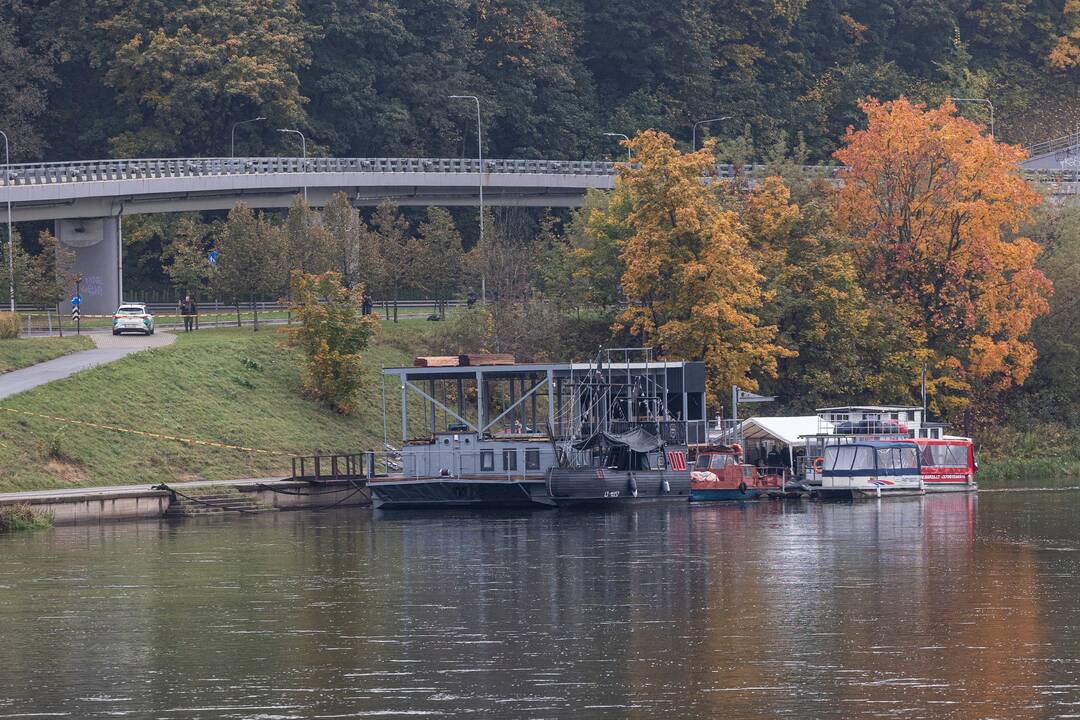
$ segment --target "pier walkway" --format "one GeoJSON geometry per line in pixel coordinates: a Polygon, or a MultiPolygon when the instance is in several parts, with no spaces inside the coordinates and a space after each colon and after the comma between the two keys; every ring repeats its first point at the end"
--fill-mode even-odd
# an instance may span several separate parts
{"type": "Polygon", "coordinates": [[[323,509],[334,507],[370,505],[370,493],[365,484],[349,480],[328,480],[315,484],[289,478],[271,477],[228,480],[210,480],[167,483],[169,490],[161,489],[158,483],[0,493],[0,506],[22,504],[28,504],[51,515],[57,525],[82,525],[124,520],[161,519],[178,498],[173,494],[199,496],[211,488],[239,494],[270,509],[323,509]]]}

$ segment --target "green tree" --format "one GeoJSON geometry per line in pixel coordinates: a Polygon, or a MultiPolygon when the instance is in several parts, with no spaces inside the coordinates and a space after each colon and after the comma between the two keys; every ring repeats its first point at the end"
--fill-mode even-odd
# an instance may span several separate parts
{"type": "Polygon", "coordinates": [[[202,300],[202,292],[208,287],[212,273],[212,268],[208,258],[208,244],[211,233],[211,228],[192,215],[179,218],[172,228],[172,239],[163,252],[163,260],[171,261],[163,269],[176,290],[179,297],[189,295],[198,300],[202,300]]]}
{"type": "Polygon", "coordinates": [[[10,151],[13,159],[31,159],[40,156],[45,144],[39,120],[46,112],[48,87],[56,82],[51,60],[47,55],[22,45],[18,36],[18,28],[6,19],[0,17],[0,78],[4,78],[4,82],[0,83],[0,129],[5,130],[11,144],[10,151]]]}
{"type": "Polygon", "coordinates": [[[371,232],[377,248],[380,261],[380,272],[377,276],[379,283],[376,290],[386,298],[393,300],[393,321],[398,322],[398,304],[401,292],[411,274],[411,262],[408,252],[411,235],[410,225],[393,203],[387,200],[378,206],[372,218],[371,232]]]}
{"type": "Polygon", "coordinates": [[[298,318],[298,325],[288,330],[289,343],[302,351],[304,366],[304,385],[309,392],[340,413],[349,414],[355,409],[359,391],[364,385],[364,362],[361,354],[379,327],[374,317],[362,315],[360,306],[363,288],[360,284],[349,290],[341,284],[339,276],[333,272],[317,275],[293,271],[290,311],[298,318]]]}
{"type": "Polygon", "coordinates": [[[232,299],[236,305],[238,326],[240,322],[240,302],[246,300],[251,301],[254,313],[253,328],[258,330],[258,321],[256,300],[269,293],[274,293],[280,290],[283,269],[280,260],[284,243],[280,229],[272,225],[261,213],[257,215],[243,203],[237,203],[230,212],[218,235],[215,248],[218,252],[216,268],[213,277],[213,287],[221,296],[232,299]]]}
{"type": "Polygon", "coordinates": [[[323,27],[323,35],[312,43],[312,63],[303,73],[303,88],[311,99],[310,110],[316,132],[340,156],[458,154],[462,140],[459,108],[449,106],[445,95],[478,84],[469,68],[476,53],[476,37],[469,3],[459,0],[411,0],[407,3],[390,0],[306,0],[305,12],[323,27]]]}
{"type": "Polygon", "coordinates": [[[284,225],[284,260],[289,270],[298,270],[310,274],[321,274],[335,266],[335,239],[322,225],[320,216],[308,205],[303,196],[298,194],[294,198],[290,206],[284,225]]]}
{"type": "Polygon", "coordinates": [[[310,61],[309,44],[315,33],[312,25],[305,19],[296,0],[215,0],[196,4],[176,1],[135,0],[101,23],[106,32],[120,40],[104,77],[125,112],[123,128],[110,139],[114,150],[124,156],[173,153],[190,143],[189,137],[218,139],[219,148],[229,141],[231,124],[236,118],[261,113],[277,123],[301,123],[305,120],[304,99],[300,91],[299,70],[310,61]]]}
{"type": "Polygon", "coordinates": [[[412,273],[412,286],[426,293],[438,301],[441,317],[445,318],[445,301],[460,288],[464,255],[461,238],[451,214],[443,208],[429,207],[426,220],[419,225],[419,236],[409,243],[412,273]]]}
{"type": "Polygon", "coordinates": [[[358,281],[362,224],[357,213],[344,192],[333,194],[322,211],[322,222],[331,242],[330,252],[333,266],[338,273],[345,288],[351,288],[358,281]]]}

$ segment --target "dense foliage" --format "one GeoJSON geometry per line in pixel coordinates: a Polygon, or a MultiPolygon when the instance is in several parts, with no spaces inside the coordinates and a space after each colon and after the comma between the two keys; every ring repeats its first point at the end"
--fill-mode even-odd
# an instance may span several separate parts
{"type": "Polygon", "coordinates": [[[288,328],[289,343],[300,349],[303,356],[305,389],[338,412],[348,414],[354,410],[364,382],[364,362],[361,354],[379,326],[373,316],[361,314],[362,286],[347,288],[342,285],[339,277],[334,271],[314,276],[297,270],[292,273],[291,307],[299,323],[288,328]]]}
{"type": "MultiPolygon", "coordinates": [[[[913,2],[909,0],[838,0],[834,2],[731,0],[593,0],[40,0],[0,0],[0,116],[18,159],[63,159],[123,155],[227,155],[234,122],[262,116],[267,120],[237,129],[237,154],[296,154],[295,139],[274,131],[281,126],[305,129],[314,151],[340,155],[472,155],[476,143],[470,104],[447,101],[451,93],[481,96],[487,155],[579,158],[619,152],[603,131],[628,133],[654,127],[688,143],[693,121],[727,115],[733,118],[698,130],[731,139],[749,132],[757,148],[802,135],[813,158],[826,160],[849,124],[859,122],[858,98],[901,96],[937,104],[948,96],[993,98],[999,136],[1013,142],[1041,140],[1071,130],[1080,119],[1075,101],[1080,84],[1080,7],[1076,0],[913,2]]],[[[985,107],[968,103],[963,112],[985,122],[985,107]]]]}

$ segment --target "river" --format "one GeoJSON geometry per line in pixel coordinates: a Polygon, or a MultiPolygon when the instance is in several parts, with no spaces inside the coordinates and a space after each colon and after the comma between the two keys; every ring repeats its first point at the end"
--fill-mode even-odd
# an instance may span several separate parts
{"type": "Polygon", "coordinates": [[[696,506],[668,504],[613,511],[536,511],[529,513],[382,514],[366,509],[67,528],[0,538],[0,717],[258,718],[447,717],[542,718],[1049,718],[1080,717],[1080,533],[1074,492],[934,496],[847,504],[792,502],[696,506]]]}

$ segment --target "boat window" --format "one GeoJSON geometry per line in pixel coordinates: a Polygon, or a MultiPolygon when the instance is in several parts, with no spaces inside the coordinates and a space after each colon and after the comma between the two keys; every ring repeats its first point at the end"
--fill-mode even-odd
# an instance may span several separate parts
{"type": "Polygon", "coordinates": [[[967,447],[964,445],[953,444],[951,445],[934,445],[934,465],[938,466],[958,468],[966,468],[968,464],[968,458],[967,447]]]}
{"type": "Polygon", "coordinates": [[[912,447],[901,447],[899,450],[900,459],[899,460],[899,468],[906,469],[918,469],[918,456],[917,449],[912,447]]]}
{"type": "Polygon", "coordinates": [[[480,457],[481,471],[494,471],[494,450],[482,450],[480,453],[480,457]]]}
{"type": "Polygon", "coordinates": [[[923,447],[920,454],[923,467],[934,467],[938,464],[933,450],[934,446],[928,445],[923,447]]]}
{"type": "Polygon", "coordinates": [[[855,469],[874,469],[876,465],[874,448],[863,446],[857,447],[852,468],[855,469]]]}
{"type": "Polygon", "coordinates": [[[540,470],[540,451],[537,449],[527,449],[525,452],[525,466],[526,470],[540,470]]]}
{"type": "Polygon", "coordinates": [[[694,470],[704,470],[710,468],[711,455],[699,455],[696,460],[694,464],[694,470]]]}
{"type": "Polygon", "coordinates": [[[877,466],[879,470],[889,470],[893,469],[897,458],[893,448],[879,448],[877,451],[877,466]]]}
{"type": "Polygon", "coordinates": [[[825,453],[824,470],[849,470],[855,457],[856,448],[852,446],[834,446],[826,448],[825,453]]]}
{"type": "Polygon", "coordinates": [[[710,466],[713,469],[723,469],[729,465],[731,460],[730,456],[724,455],[713,455],[710,466]]]}
{"type": "Polygon", "coordinates": [[[952,453],[957,466],[966,468],[970,465],[971,450],[971,446],[967,444],[963,444],[961,445],[951,445],[952,453]]]}
{"type": "Polygon", "coordinates": [[[517,449],[513,450],[503,450],[502,457],[502,469],[505,471],[513,471],[517,470],[517,449]]]}

